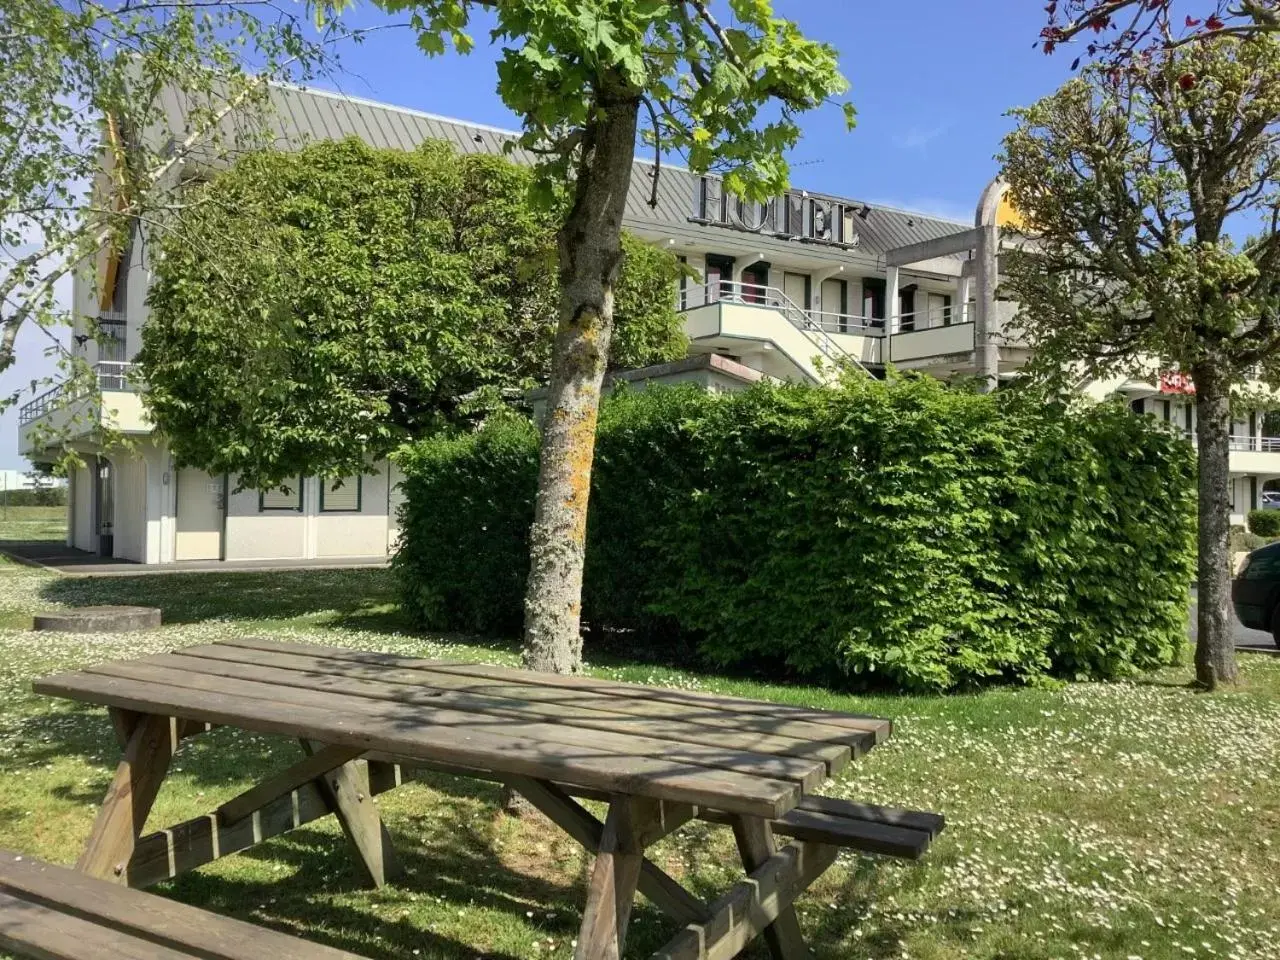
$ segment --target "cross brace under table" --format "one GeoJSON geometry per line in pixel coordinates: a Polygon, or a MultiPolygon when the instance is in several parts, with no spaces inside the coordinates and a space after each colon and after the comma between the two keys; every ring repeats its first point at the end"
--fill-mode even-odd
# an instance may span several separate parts
{"type": "MultiPolygon", "coordinates": [[[[112,720],[124,753],[76,868],[89,875],[141,888],[178,875],[328,815],[336,816],[368,881],[378,887],[393,879],[399,867],[373,798],[402,784],[406,768],[392,758],[365,759],[359,748],[302,741],[306,758],[237,796],[209,814],[144,836],[145,824],[180,740],[210,730],[210,724],[111,708],[112,720]]],[[[638,891],[685,928],[652,957],[664,960],[730,960],[757,936],[763,935],[775,959],[809,958],[792,904],[836,860],[836,846],[797,839],[779,848],[767,819],[738,815],[714,817],[732,825],[747,877],[713,902],[704,903],[644,855],[647,848],[701,813],[692,805],[621,794],[612,794],[603,824],[555,782],[458,769],[486,779],[502,779],[596,857],[574,960],[617,960],[623,952],[634,895],[638,891]]]]}

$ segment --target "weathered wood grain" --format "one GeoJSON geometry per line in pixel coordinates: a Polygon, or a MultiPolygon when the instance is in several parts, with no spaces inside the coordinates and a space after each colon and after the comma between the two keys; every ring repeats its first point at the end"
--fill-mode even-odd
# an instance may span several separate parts
{"type": "MultiPolygon", "coordinates": [[[[149,679],[178,684],[187,682],[178,674],[184,672],[232,680],[419,705],[435,710],[436,722],[491,723],[490,717],[501,717],[505,729],[518,729],[535,739],[551,739],[563,743],[609,746],[624,752],[677,759],[695,764],[799,782],[805,790],[815,789],[827,778],[827,768],[822,759],[772,753],[769,749],[792,750],[798,741],[716,730],[691,724],[605,714],[601,711],[435,690],[413,683],[398,682],[392,669],[379,677],[378,668],[363,668],[371,677],[354,677],[191,656],[161,655],[138,661],[106,663],[89,668],[89,672],[149,679]]],[[[833,744],[824,753],[834,762],[848,760],[849,750],[833,744]]],[[[242,684],[220,684],[217,688],[230,692],[241,689],[242,684]]]]}
{"type": "MultiPolygon", "coordinates": [[[[440,671],[558,687],[586,690],[629,698],[642,698],[680,705],[695,705],[713,707],[723,711],[812,721],[875,733],[877,743],[888,738],[892,731],[892,722],[886,718],[740,698],[702,692],[609,681],[591,677],[537,673],[530,677],[529,672],[513,668],[460,661],[420,661],[440,671]]],[[[397,655],[348,650],[317,644],[261,638],[231,638],[220,643],[250,648],[286,650],[381,665],[400,665],[413,659],[397,655]]]]}
{"type": "Polygon", "coordinates": [[[737,813],[774,818],[795,807],[802,790],[797,783],[716,770],[667,759],[622,756],[612,751],[589,747],[559,748],[554,744],[492,732],[436,725],[423,710],[404,704],[376,703],[324,695],[322,705],[287,703],[88,673],[73,673],[47,678],[34,684],[36,692],[127,709],[173,713],[197,720],[231,725],[258,732],[310,738],[374,751],[476,766],[504,773],[575,783],[619,793],[711,806],[737,813]]]}
{"type": "Polygon", "coordinates": [[[838,848],[796,841],[787,845],[758,869],[711,905],[712,916],[706,923],[690,925],[652,956],[652,960],[732,960],[834,862],[838,848]]]}
{"type": "Polygon", "coordinates": [[[125,883],[125,869],[167,772],[176,745],[174,727],[167,712],[163,714],[148,713],[134,721],[126,748],[77,864],[77,869],[90,876],[125,883]]]}
{"type": "Polygon", "coordinates": [[[323,746],[319,750],[307,756],[300,762],[258,784],[221,805],[215,812],[224,825],[235,823],[271,802],[359,757],[362,751],[358,748],[343,746],[323,746]]]}
{"type": "MultiPolygon", "coordinates": [[[[733,828],[739,853],[748,876],[762,868],[778,852],[769,823],[753,818],[733,817],[733,828]]],[[[793,905],[779,907],[777,916],[763,931],[763,936],[774,960],[811,960],[812,955],[806,946],[793,905]]]]}
{"type": "MultiPolygon", "coordinates": [[[[367,764],[359,760],[352,760],[318,778],[317,784],[331,811],[335,814],[348,841],[356,854],[358,863],[367,882],[380,889],[400,874],[400,869],[389,834],[379,815],[370,786],[367,764]]],[[[327,748],[323,745],[303,738],[302,747],[312,757],[317,756],[327,748]]]]}
{"type": "Polygon", "coordinates": [[[30,940],[41,940],[46,936],[37,929],[47,921],[62,931],[75,933],[79,942],[64,937],[62,948],[44,939],[46,955],[86,960],[133,958],[152,960],[197,956],[209,960],[357,960],[355,955],[214,914],[174,901],[91,878],[74,871],[0,850],[0,939],[4,946],[6,932],[15,937],[21,933],[30,940]],[[54,915],[39,917],[32,911],[18,909],[14,901],[43,907],[54,915]],[[119,952],[97,950],[107,945],[119,952]],[[140,941],[144,946],[131,946],[130,940],[140,941]]]}

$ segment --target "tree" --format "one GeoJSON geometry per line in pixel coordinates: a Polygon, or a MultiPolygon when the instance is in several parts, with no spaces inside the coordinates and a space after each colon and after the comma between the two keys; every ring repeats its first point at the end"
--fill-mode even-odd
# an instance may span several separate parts
{"type": "Polygon", "coordinates": [[[1219,35],[1243,37],[1280,31],[1280,0],[1200,0],[1195,6],[1195,15],[1183,14],[1180,21],[1173,8],[1173,0],[1050,0],[1046,7],[1049,23],[1041,32],[1040,43],[1047,54],[1082,35],[1090,38],[1085,50],[1089,57],[1099,56],[1113,65],[1125,64],[1135,57],[1146,57],[1154,50],[1172,47],[1219,35]]]}
{"type": "MultiPolygon", "coordinates": [[[[0,7],[0,372],[13,365],[18,331],[32,323],[49,332],[50,349],[60,354],[64,376],[87,389],[97,389],[89,371],[62,344],[53,327],[68,322],[69,312],[54,296],[60,280],[78,268],[92,274],[100,254],[119,253],[162,213],[180,203],[176,189],[187,161],[217,151],[233,134],[224,121],[232,109],[240,112],[239,134],[252,133],[251,118],[262,103],[266,79],[290,77],[302,80],[332,66],[331,45],[341,34],[332,28],[309,40],[289,13],[251,0],[90,0],[70,4],[52,0],[6,0],[0,7]],[[165,98],[175,92],[182,98],[185,125],[172,140],[150,136],[164,118],[165,98]]],[[[110,254],[97,271],[99,284],[110,283],[110,254]]]]}
{"type": "Polygon", "coordinates": [[[1013,111],[1019,126],[1005,140],[1002,159],[1013,202],[1027,222],[1023,244],[1005,254],[1006,289],[1023,306],[1019,320],[1036,345],[1043,371],[1067,366],[1090,373],[1133,371],[1157,363],[1189,373],[1194,381],[1199,453],[1199,638],[1196,655],[1197,678],[1208,689],[1236,678],[1229,608],[1229,440],[1232,391],[1258,371],[1268,384],[1280,383],[1280,206],[1274,187],[1280,171],[1280,37],[1263,36],[1244,41],[1225,36],[1163,52],[1120,76],[1099,63],[1033,107],[1013,111]]]}
{"type": "MultiPolygon", "coordinates": [[[[727,28],[717,21],[707,0],[377,0],[386,11],[407,11],[426,54],[442,54],[449,43],[464,53],[474,44],[465,31],[478,6],[493,19],[492,39],[501,45],[497,88],[505,104],[523,119],[522,145],[543,158],[537,169],[539,193],[546,200],[557,182],[570,182],[571,200],[558,228],[560,294],[534,522],[531,533],[531,570],[527,585],[523,659],[530,668],[573,673],[581,664],[580,609],[587,509],[600,390],[612,339],[615,287],[621,256],[621,226],[643,115],[657,160],[667,151],[683,152],[692,170],[724,169],[726,190],[752,200],[780,194],[787,182],[786,150],[799,139],[799,113],[817,108],[846,89],[833,47],[806,39],[793,22],[773,16],[771,0],[730,0],[736,24],[727,28]]],[[[848,124],[853,124],[852,106],[843,105],[848,124]]],[[[347,0],[330,0],[339,9],[347,0]]]]}
{"type": "MultiPolygon", "coordinates": [[[[483,410],[498,391],[532,386],[548,374],[556,308],[555,208],[533,205],[528,194],[532,172],[502,157],[457,154],[445,143],[429,142],[412,152],[373,148],[355,139],[313,144],[297,152],[264,151],[244,156],[190,197],[188,207],[160,236],[149,300],[151,309],[139,357],[151,415],[181,461],[218,473],[235,473],[246,486],[268,489],[300,475],[350,476],[398,446],[483,410]]],[[[684,357],[687,341],[674,304],[680,265],[672,254],[627,236],[618,300],[619,334],[615,362],[636,366],[684,357]]]]}

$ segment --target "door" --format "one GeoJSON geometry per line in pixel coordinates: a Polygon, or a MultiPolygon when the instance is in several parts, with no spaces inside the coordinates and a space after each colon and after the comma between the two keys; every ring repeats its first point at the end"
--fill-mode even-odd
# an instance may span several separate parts
{"type": "Polygon", "coordinates": [[[767,290],[769,279],[768,267],[758,263],[743,270],[741,276],[741,292],[743,302],[763,304],[767,302],[767,290]]]}
{"type": "Polygon", "coordinates": [[[846,281],[835,279],[828,279],[823,281],[821,288],[821,302],[822,320],[824,327],[829,330],[835,329],[841,332],[846,332],[848,328],[847,291],[846,281]]]}
{"type": "Polygon", "coordinates": [[[223,519],[225,508],[225,484],[223,478],[211,476],[203,471],[185,468],[177,472],[175,540],[175,560],[218,560],[222,558],[223,519]]]}
{"type": "Polygon", "coordinates": [[[112,464],[109,459],[98,457],[97,464],[95,499],[97,526],[98,556],[112,558],[114,551],[114,481],[112,464]]]}
{"type": "Polygon", "coordinates": [[[784,274],[783,290],[786,297],[799,307],[807,311],[811,308],[807,294],[808,288],[808,279],[805,275],[788,272],[784,274]]]}
{"type": "Polygon", "coordinates": [[[722,257],[712,254],[707,254],[705,260],[705,276],[707,296],[707,302],[715,302],[720,300],[722,296],[730,293],[723,285],[731,280],[733,271],[733,259],[722,257]]]}

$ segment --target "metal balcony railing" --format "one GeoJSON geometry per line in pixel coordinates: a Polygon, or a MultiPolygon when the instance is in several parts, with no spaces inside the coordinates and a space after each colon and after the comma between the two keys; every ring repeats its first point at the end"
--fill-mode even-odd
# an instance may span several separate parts
{"type": "MultiPolygon", "coordinates": [[[[684,291],[681,310],[690,310],[714,302],[723,302],[770,307],[803,315],[807,326],[829,334],[846,334],[875,337],[884,337],[885,318],[823,310],[805,310],[778,288],[730,281],[720,281],[684,291]],[[695,300],[700,292],[703,298],[697,303],[690,302],[690,294],[695,300]]],[[[920,332],[971,322],[976,312],[976,300],[966,303],[899,314],[896,334],[920,332]]]]}
{"type": "Polygon", "coordinates": [[[762,306],[777,310],[808,339],[825,359],[839,365],[849,365],[869,374],[861,362],[846,351],[836,342],[810,312],[799,306],[778,288],[767,286],[728,281],[718,281],[701,288],[701,303],[685,306],[686,310],[714,303],[734,303],[751,306],[762,306]]]}
{"type": "Polygon", "coordinates": [[[1280,453],[1280,438],[1274,437],[1242,436],[1234,435],[1229,438],[1230,447],[1231,451],[1273,453],[1280,453]]]}
{"type": "MultiPolygon", "coordinates": [[[[71,384],[60,384],[41,394],[19,409],[19,425],[24,426],[45,416],[61,405],[81,399],[93,393],[93,389],[81,383],[71,384]]],[[[140,389],[141,384],[135,369],[135,364],[119,361],[100,361],[92,366],[97,391],[134,392],[140,389]]]]}

